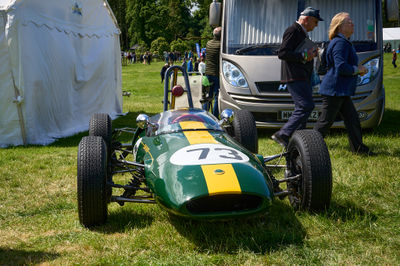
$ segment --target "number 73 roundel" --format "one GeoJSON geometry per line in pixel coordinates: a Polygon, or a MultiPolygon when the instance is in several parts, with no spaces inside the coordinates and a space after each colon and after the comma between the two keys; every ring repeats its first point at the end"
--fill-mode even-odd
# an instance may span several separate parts
{"type": "Polygon", "coordinates": [[[249,161],[248,156],[241,152],[233,148],[226,146],[218,144],[197,144],[193,145],[187,146],[177,151],[171,156],[170,161],[172,164],[179,165],[195,165],[216,164],[241,163],[249,161]]]}

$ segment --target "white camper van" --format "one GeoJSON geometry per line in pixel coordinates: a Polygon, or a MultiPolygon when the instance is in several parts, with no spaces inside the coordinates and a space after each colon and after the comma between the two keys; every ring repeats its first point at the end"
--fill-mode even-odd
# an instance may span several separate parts
{"type": "MultiPolygon", "coordinates": [[[[281,62],[278,58],[277,54],[285,29],[293,23],[299,16],[300,12],[309,6],[319,9],[321,16],[324,20],[310,34],[310,38],[321,47],[320,52],[329,40],[328,35],[329,24],[333,16],[339,12],[349,12],[355,25],[354,33],[351,40],[358,54],[359,62],[368,68],[368,74],[359,78],[356,93],[353,99],[363,128],[371,128],[379,125],[383,116],[385,101],[385,91],[383,85],[382,16],[381,0],[230,0],[225,0],[222,4],[214,0],[210,7],[210,24],[214,26],[221,25],[223,30],[221,40],[219,109],[229,108],[234,110],[241,109],[246,109],[252,112],[258,127],[279,128],[287,121],[294,107],[291,97],[284,84],[280,83],[281,62]]],[[[308,126],[311,127],[318,118],[322,101],[317,88],[314,89],[314,100],[316,107],[309,118],[308,126]]],[[[386,0],[388,18],[392,20],[398,19],[398,0],[386,0]]],[[[338,116],[333,127],[344,127],[343,121],[338,116]]]]}

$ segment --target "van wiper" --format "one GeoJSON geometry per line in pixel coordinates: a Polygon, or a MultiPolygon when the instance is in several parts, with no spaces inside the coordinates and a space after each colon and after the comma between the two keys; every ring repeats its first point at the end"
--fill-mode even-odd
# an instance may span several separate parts
{"type": "Polygon", "coordinates": [[[235,54],[238,55],[242,55],[250,51],[262,48],[266,48],[269,46],[266,44],[262,44],[264,45],[254,45],[242,48],[239,49],[235,51],[235,54]]]}

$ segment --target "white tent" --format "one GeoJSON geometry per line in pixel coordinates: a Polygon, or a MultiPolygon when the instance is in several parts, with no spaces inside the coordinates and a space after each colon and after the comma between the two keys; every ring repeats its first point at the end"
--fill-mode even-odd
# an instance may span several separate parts
{"type": "Polygon", "coordinates": [[[113,117],[122,112],[121,69],[119,31],[115,18],[106,0],[0,0],[0,147],[11,145],[34,144],[46,145],[58,138],[72,135],[88,129],[88,121],[93,113],[101,112],[108,113],[113,117]]]}
{"type": "Polygon", "coordinates": [[[399,48],[400,42],[400,28],[383,28],[383,40],[384,46],[386,43],[390,43],[392,48],[397,50],[399,48]]]}

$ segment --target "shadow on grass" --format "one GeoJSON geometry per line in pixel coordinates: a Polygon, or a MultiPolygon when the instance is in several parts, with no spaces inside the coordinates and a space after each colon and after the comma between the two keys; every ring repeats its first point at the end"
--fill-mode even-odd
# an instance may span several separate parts
{"type": "Polygon", "coordinates": [[[0,265],[26,265],[39,264],[44,262],[48,262],[53,260],[60,256],[59,254],[39,251],[29,251],[20,249],[4,248],[0,247],[0,265]]]}
{"type": "Polygon", "coordinates": [[[119,233],[134,229],[143,228],[151,225],[154,219],[151,215],[146,215],[145,212],[141,213],[137,213],[131,209],[120,208],[115,211],[109,213],[107,221],[104,225],[98,226],[91,228],[91,230],[103,233],[119,233]]]}
{"type": "Polygon", "coordinates": [[[329,209],[325,215],[330,219],[336,221],[349,222],[353,221],[354,222],[362,220],[363,221],[375,222],[379,218],[375,214],[364,209],[358,207],[355,203],[348,201],[341,203],[334,201],[332,201],[329,209]]]}
{"type": "Polygon", "coordinates": [[[386,109],[385,110],[382,121],[379,127],[374,130],[375,133],[380,136],[391,136],[395,135],[399,136],[400,128],[400,120],[398,119],[400,116],[400,110],[386,109]]]}
{"type": "MultiPolygon", "coordinates": [[[[145,111],[139,111],[137,112],[128,112],[126,116],[121,116],[112,121],[112,125],[113,129],[116,128],[130,127],[132,128],[136,127],[136,117],[141,113],[146,113],[145,111]]],[[[69,147],[78,146],[78,145],[83,136],[88,136],[88,131],[86,131],[73,135],[74,136],[59,139],[50,145],[48,146],[53,147],[69,147]]],[[[127,133],[123,133],[120,137],[120,141],[123,142],[128,142],[132,140],[133,135],[127,133]]],[[[146,114],[150,116],[156,115],[152,113],[148,113],[146,114]]],[[[88,123],[89,125],[89,120],[88,123]]]]}
{"type": "Polygon", "coordinates": [[[236,254],[241,249],[263,254],[284,248],[290,245],[301,245],[306,234],[304,229],[296,217],[292,208],[286,204],[276,201],[272,205],[270,210],[264,215],[252,218],[244,219],[235,219],[227,221],[203,221],[184,219],[171,215],[170,220],[179,233],[197,245],[201,252],[236,254]]]}

